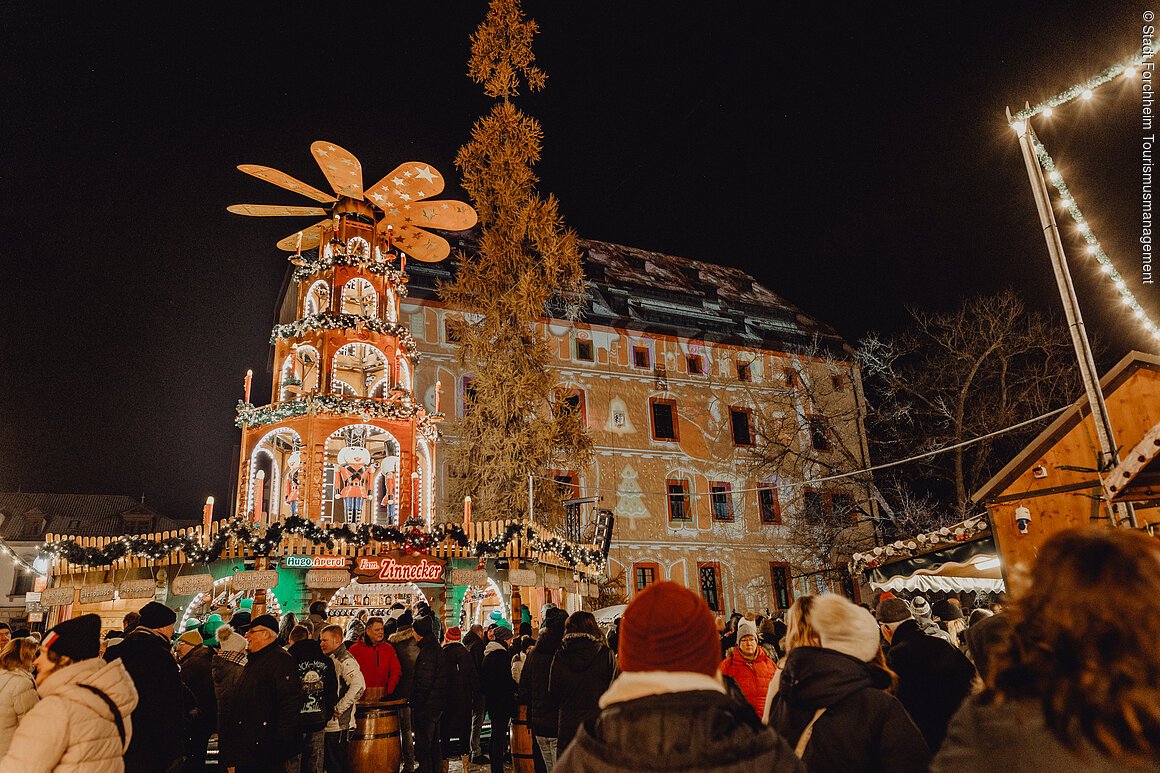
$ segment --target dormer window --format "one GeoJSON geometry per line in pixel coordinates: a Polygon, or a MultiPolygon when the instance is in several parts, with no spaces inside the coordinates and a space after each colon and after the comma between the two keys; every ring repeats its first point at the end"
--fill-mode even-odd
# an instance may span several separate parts
{"type": "Polygon", "coordinates": [[[38,538],[42,537],[45,531],[45,515],[39,511],[31,511],[24,514],[24,523],[22,535],[27,538],[38,538]]]}
{"type": "Polygon", "coordinates": [[[133,534],[146,533],[153,529],[153,519],[151,515],[139,514],[123,515],[123,520],[125,529],[125,533],[133,534]]]}

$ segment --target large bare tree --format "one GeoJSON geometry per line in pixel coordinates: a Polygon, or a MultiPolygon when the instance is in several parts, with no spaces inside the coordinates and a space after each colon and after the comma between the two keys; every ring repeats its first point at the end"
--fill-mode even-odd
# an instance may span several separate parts
{"type": "MultiPolygon", "coordinates": [[[[967,299],[951,312],[939,313],[910,309],[914,325],[892,339],[869,335],[860,345],[859,355],[869,397],[868,423],[872,453],[878,461],[907,458],[986,436],[1064,406],[1079,395],[1082,388],[1067,327],[1045,315],[1028,312],[1019,297],[1009,289],[996,294],[967,299]]],[[[970,495],[1016,453],[1045,423],[1036,423],[1017,431],[1004,433],[911,463],[898,470],[912,485],[935,496],[960,515],[965,515],[970,495]]]]}

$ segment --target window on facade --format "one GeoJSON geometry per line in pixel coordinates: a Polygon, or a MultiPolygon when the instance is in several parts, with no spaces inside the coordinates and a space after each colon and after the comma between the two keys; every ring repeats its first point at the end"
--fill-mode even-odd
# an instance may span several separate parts
{"type": "Polygon", "coordinates": [[[593,361],[594,357],[593,351],[593,342],[590,340],[585,340],[577,339],[575,343],[575,356],[577,360],[589,361],[593,361]]]}
{"type": "Polygon", "coordinates": [[[473,380],[472,376],[464,376],[462,379],[462,393],[463,399],[462,408],[462,412],[465,417],[468,414],[475,399],[475,392],[473,380]]]}
{"type": "Polygon", "coordinates": [[[22,571],[18,569],[14,574],[14,581],[10,596],[19,596],[31,592],[35,589],[35,583],[36,575],[28,571],[22,571]]]}
{"type": "Polygon", "coordinates": [[[785,385],[790,388],[794,388],[797,386],[798,378],[796,371],[792,368],[784,368],[783,374],[785,385]]]}
{"type": "Polygon", "coordinates": [[[751,362],[738,361],[736,364],[737,370],[737,377],[739,381],[746,382],[752,382],[751,362]]]}
{"type": "Polygon", "coordinates": [[[790,569],[789,564],[782,562],[771,562],[770,566],[773,601],[776,610],[787,610],[792,606],[793,600],[790,569]]]}
{"type": "Polygon", "coordinates": [[[747,446],[754,444],[750,428],[751,413],[750,409],[736,408],[730,408],[731,426],[732,437],[734,445],[747,446]]]}
{"type": "Polygon", "coordinates": [[[559,406],[560,410],[568,410],[576,412],[582,425],[586,424],[586,409],[583,390],[575,389],[566,392],[561,396],[559,406]]]}
{"type": "Polygon", "coordinates": [[[633,346],[633,366],[639,368],[648,369],[651,365],[650,352],[648,346],[633,346]]]}
{"type": "Polygon", "coordinates": [[[729,522],[734,520],[734,512],[732,499],[731,484],[726,482],[710,482],[709,486],[714,520],[718,521],[729,522]]]}
{"type": "Polygon", "coordinates": [[[845,379],[842,374],[831,374],[831,383],[834,391],[843,391],[845,387],[845,379]]]}
{"type": "Polygon", "coordinates": [[[691,520],[692,516],[690,505],[688,481],[668,479],[666,483],[669,516],[670,521],[683,522],[691,520]]]}
{"type": "Polygon", "coordinates": [[[563,471],[554,475],[554,479],[561,499],[570,499],[578,496],[578,478],[576,474],[570,471],[563,471]]]}
{"type": "Polygon", "coordinates": [[[665,400],[654,398],[650,400],[652,417],[652,430],[653,438],[657,440],[679,440],[678,425],[675,402],[671,400],[665,400]]]}
{"type": "Polygon", "coordinates": [[[707,564],[698,563],[700,589],[703,597],[713,612],[721,612],[723,609],[719,566],[715,563],[707,564]]]}
{"type": "Polygon", "coordinates": [[[453,344],[457,344],[461,342],[462,338],[462,328],[464,324],[462,320],[449,318],[444,320],[444,339],[446,343],[453,344]]]}
{"type": "Polygon", "coordinates": [[[781,524],[781,516],[777,490],[772,487],[764,487],[758,489],[758,499],[760,520],[762,524],[781,524]]]}
{"type": "Polygon", "coordinates": [[[858,510],[856,501],[852,495],[842,492],[838,492],[831,495],[831,505],[832,509],[835,514],[846,518],[853,523],[857,522],[861,514],[858,510]]]}
{"type": "Polygon", "coordinates": [[[704,373],[704,365],[703,358],[699,355],[689,355],[687,358],[688,373],[692,375],[698,375],[704,373]]]}
{"type": "Polygon", "coordinates": [[[819,417],[808,418],[808,428],[811,444],[813,449],[821,451],[830,450],[831,446],[829,427],[829,423],[825,418],[819,417]]]}
{"type": "Polygon", "coordinates": [[[634,590],[638,592],[643,590],[656,582],[659,574],[659,567],[654,563],[638,563],[634,565],[634,590]]]}
{"type": "Polygon", "coordinates": [[[125,529],[125,533],[134,534],[146,533],[152,529],[152,517],[148,515],[132,515],[123,517],[125,529]]]}
{"type": "Polygon", "coordinates": [[[818,522],[822,521],[825,517],[827,513],[827,506],[826,497],[822,492],[811,490],[807,490],[803,496],[804,511],[807,518],[813,521],[818,522]]]}

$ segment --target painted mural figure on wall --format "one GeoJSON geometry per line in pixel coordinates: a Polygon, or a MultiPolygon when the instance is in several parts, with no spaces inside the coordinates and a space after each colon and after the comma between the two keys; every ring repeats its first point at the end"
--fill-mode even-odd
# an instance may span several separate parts
{"type": "Polygon", "coordinates": [[[353,523],[361,520],[364,503],[367,496],[368,485],[374,469],[370,450],[362,447],[346,446],[339,451],[337,458],[338,467],[336,472],[338,495],[343,501],[346,522],[353,523]]]}
{"type": "Polygon", "coordinates": [[[299,506],[301,490],[301,452],[295,451],[287,459],[288,470],[285,480],[285,501],[288,505],[291,516],[296,517],[299,513],[299,506]]]}

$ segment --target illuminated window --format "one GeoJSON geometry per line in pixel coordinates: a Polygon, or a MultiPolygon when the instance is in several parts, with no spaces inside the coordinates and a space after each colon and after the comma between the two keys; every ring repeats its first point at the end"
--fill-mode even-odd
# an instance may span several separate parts
{"type": "Polygon", "coordinates": [[[656,563],[648,562],[634,563],[634,590],[638,592],[643,590],[656,582],[659,576],[659,567],[656,563]]]}

